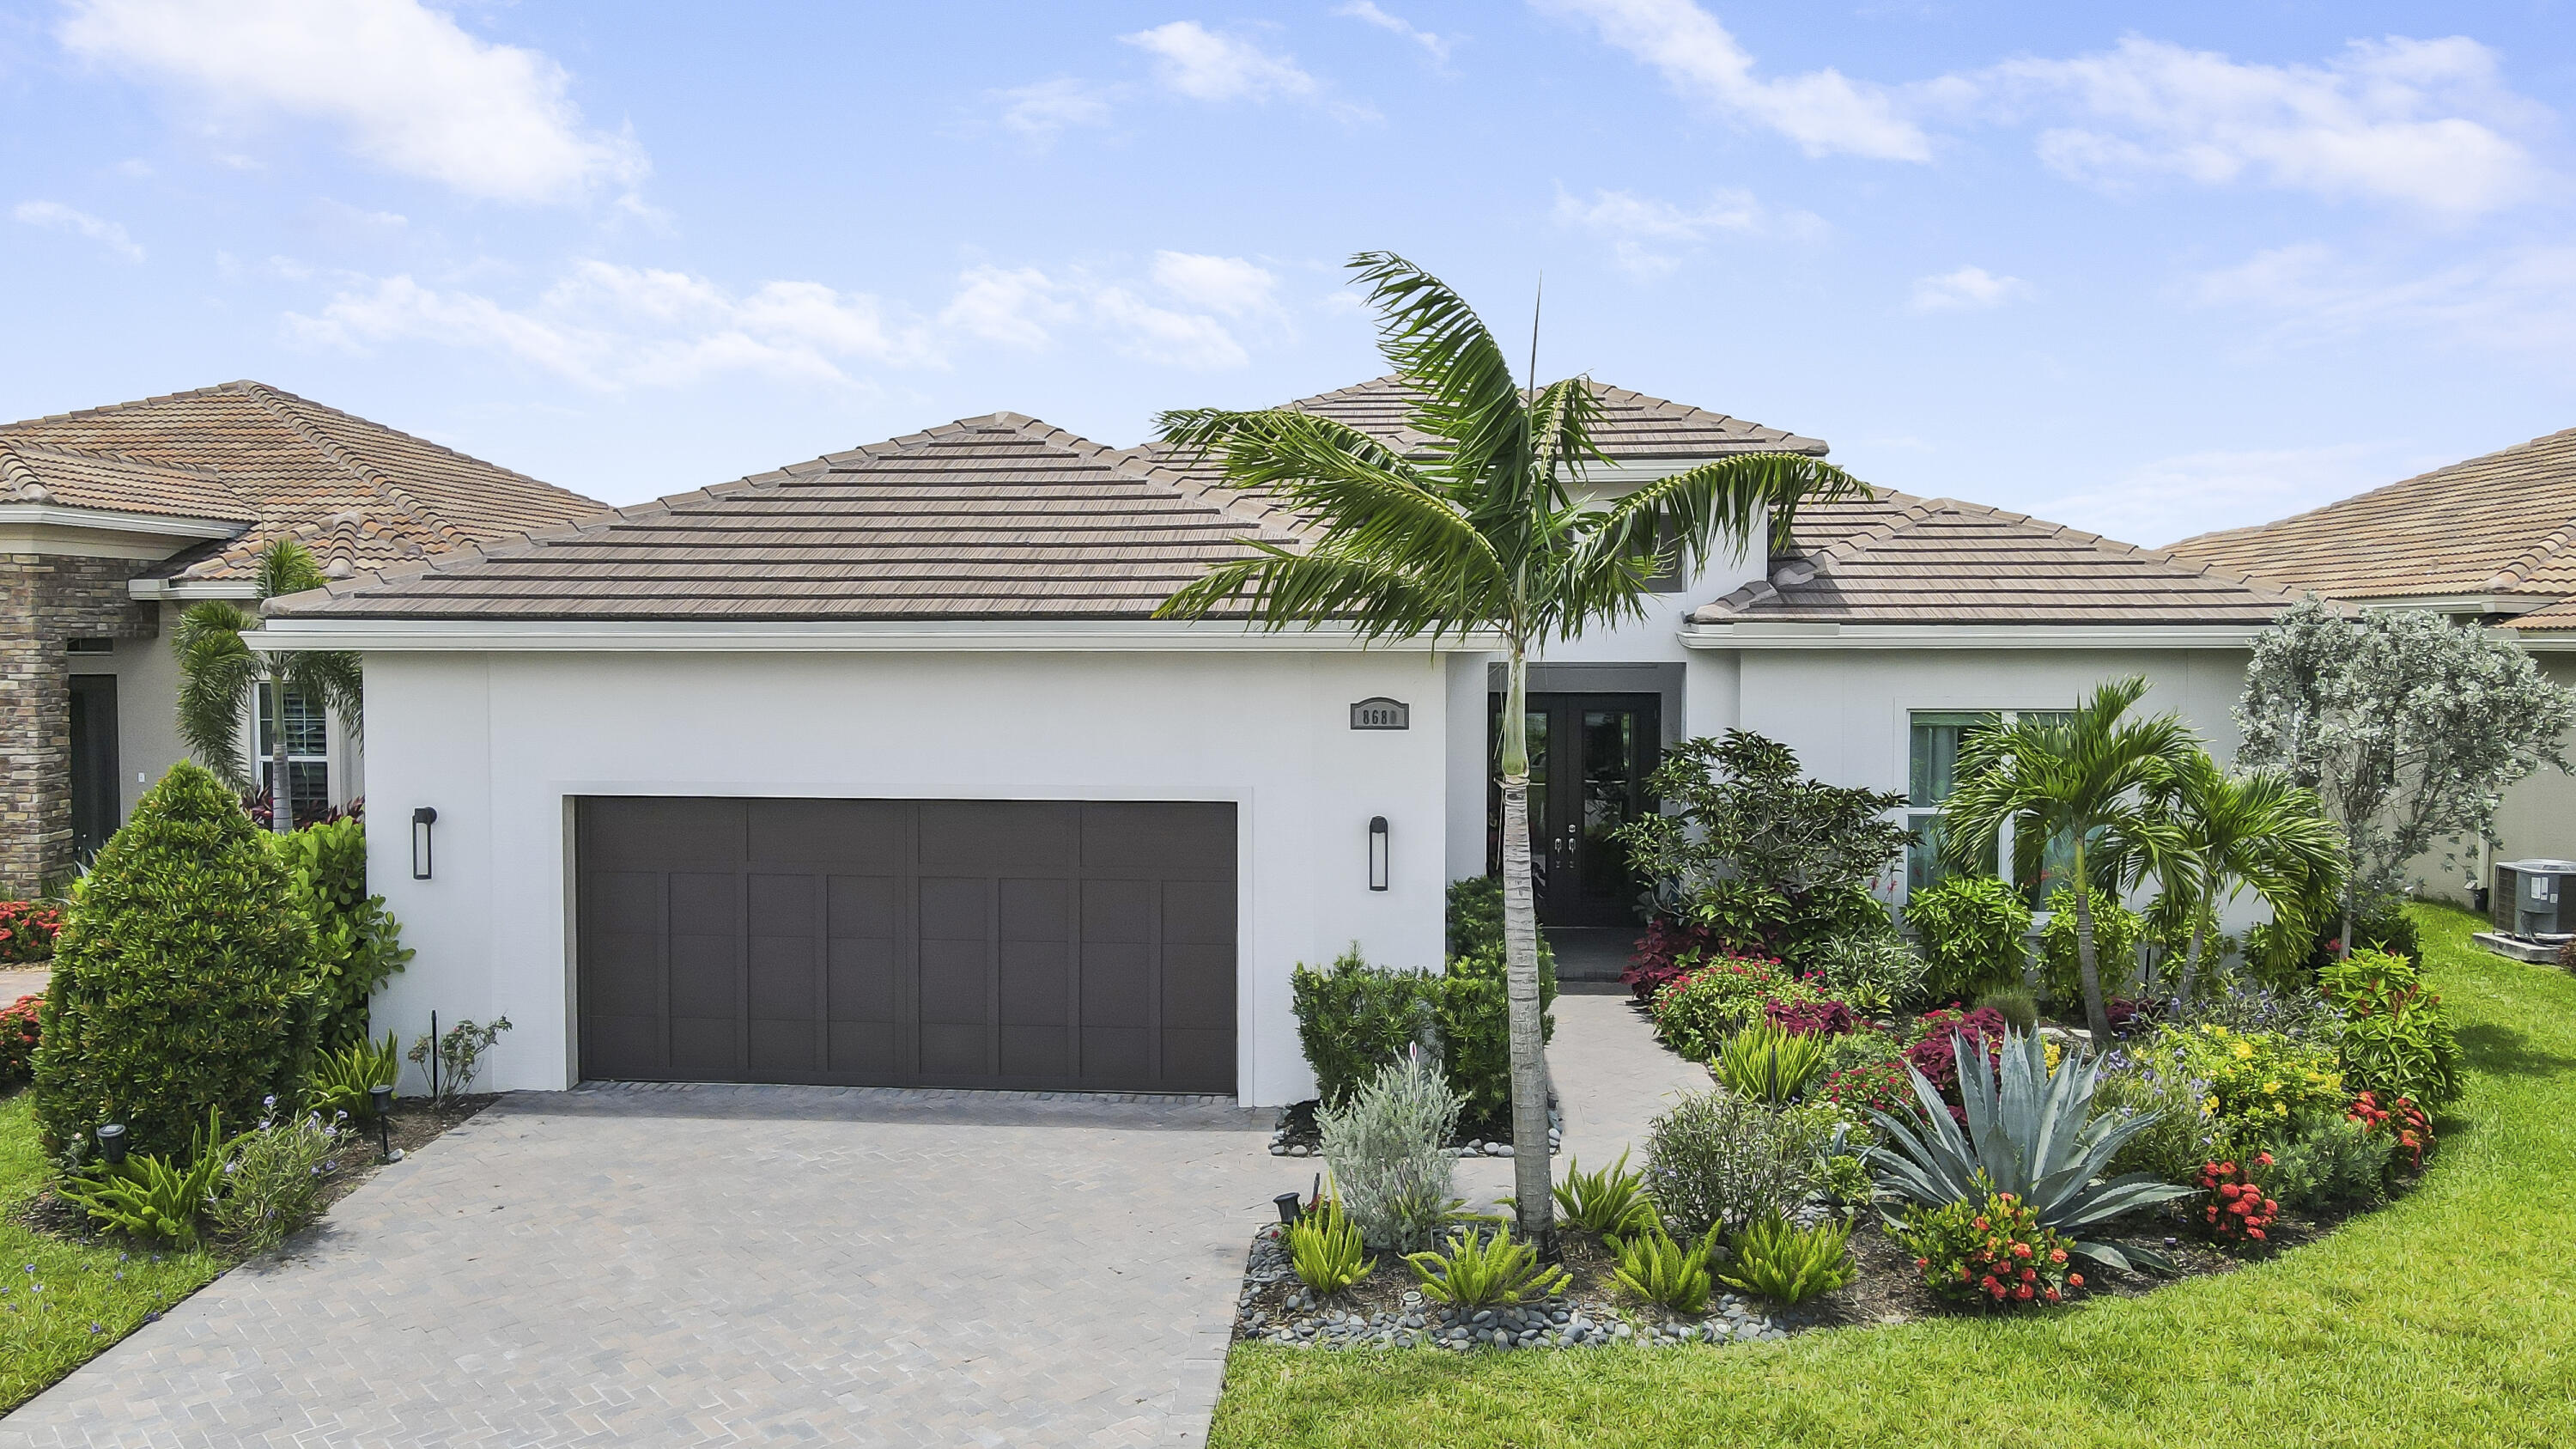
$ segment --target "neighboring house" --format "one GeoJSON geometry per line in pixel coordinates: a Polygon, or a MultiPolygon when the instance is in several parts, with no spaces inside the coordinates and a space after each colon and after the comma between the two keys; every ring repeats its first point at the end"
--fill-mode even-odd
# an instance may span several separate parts
{"type": "MultiPolygon", "coordinates": [[[[2274,523],[2198,536],[2173,545],[2175,555],[2261,576],[2287,589],[2365,607],[2424,609],[2510,631],[2555,682],[2576,687],[2576,429],[2570,429],[2413,477],[2274,523]]],[[[2497,823],[2497,859],[2576,856],[2576,778],[2546,769],[2506,794],[2497,823]]],[[[2488,884],[2490,871],[2471,842],[2455,842],[2413,862],[2412,872],[2422,890],[2457,898],[2465,884],[2488,884]]]]}
{"type": "MultiPolygon", "coordinates": [[[[1148,448],[1114,450],[1018,415],[994,414],[342,583],[269,606],[276,642],[365,653],[373,877],[420,955],[378,1000],[380,1027],[508,1015],[490,1085],[555,1089],[588,1077],[1230,1092],[1275,1105],[1311,1092],[1289,1005],[1290,972],[1358,943],[1373,961],[1429,968],[1441,958],[1443,886],[1488,865],[1493,640],[1365,646],[1344,628],[1276,633],[1150,617],[1173,589],[1256,540],[1295,544],[1300,522],[1148,448]]],[[[1551,650],[1533,673],[1542,918],[1559,926],[1633,921],[1633,887],[1605,834],[1643,804],[1640,780],[1666,742],[1741,725],[1782,738],[1824,779],[1912,792],[1917,820],[1936,815],[1960,729],[1996,712],[2064,709],[2105,676],[2140,671],[2224,751],[2248,641],[2288,597],[2203,568],[2006,513],[1890,494],[1802,514],[1792,554],[1734,559],[1672,582],[1648,617],[1551,650]]],[[[1602,493],[1735,452],[1825,449],[1821,442],[1609,388],[1602,493]]],[[[1307,401],[1405,447],[1405,393],[1385,379],[1307,401]]]]}
{"type": "MultiPolygon", "coordinates": [[[[9,694],[0,727],[0,893],[23,894],[60,880],[120,824],[140,794],[185,752],[174,725],[178,671],[169,641],[178,613],[195,599],[250,599],[257,553],[279,535],[300,538],[335,577],[565,521],[605,505],[255,382],[243,382],[0,426],[0,657],[5,657],[9,694]]],[[[344,803],[364,790],[358,750],[343,728],[289,698],[290,797],[303,807],[344,803]]],[[[242,728],[266,781],[274,712],[265,698],[242,728]]]]}

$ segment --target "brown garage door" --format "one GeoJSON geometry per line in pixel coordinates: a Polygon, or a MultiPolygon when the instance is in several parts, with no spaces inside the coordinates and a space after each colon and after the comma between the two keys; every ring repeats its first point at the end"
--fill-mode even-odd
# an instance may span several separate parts
{"type": "Polygon", "coordinates": [[[594,797],[577,802],[579,1059],[585,1079],[690,1080],[1230,1093],[1235,1085],[1235,810],[1231,804],[802,800],[594,797]]]}

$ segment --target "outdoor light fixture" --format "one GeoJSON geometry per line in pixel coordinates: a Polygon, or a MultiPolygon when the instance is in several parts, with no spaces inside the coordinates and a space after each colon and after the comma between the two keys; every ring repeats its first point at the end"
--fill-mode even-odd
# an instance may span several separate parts
{"type": "Polygon", "coordinates": [[[112,1123],[100,1126],[96,1132],[103,1159],[111,1166],[122,1164],[126,1159],[129,1143],[125,1125],[112,1123]]]}
{"type": "Polygon", "coordinates": [[[1384,816],[1375,816],[1370,820],[1368,854],[1369,889],[1375,893],[1389,890],[1389,824],[1384,816]]]}
{"type": "Polygon", "coordinates": [[[389,1124],[390,1106],[394,1093],[393,1086],[386,1084],[377,1084],[370,1087],[369,1094],[373,1110],[379,1127],[380,1155],[389,1160],[392,1154],[389,1138],[389,1124]]]}
{"type": "Polygon", "coordinates": [[[1302,1196],[1292,1191],[1279,1194],[1273,1200],[1282,1225],[1293,1225],[1301,1215],[1302,1196]]]}
{"type": "Polygon", "coordinates": [[[412,879],[427,880],[433,877],[433,826],[438,814],[432,806],[415,807],[411,817],[412,863],[412,879]]]}

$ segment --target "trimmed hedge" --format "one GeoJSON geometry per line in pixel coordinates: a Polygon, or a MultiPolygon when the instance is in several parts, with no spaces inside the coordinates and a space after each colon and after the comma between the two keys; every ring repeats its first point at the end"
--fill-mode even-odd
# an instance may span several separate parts
{"type": "Polygon", "coordinates": [[[400,944],[400,923],[386,911],[384,898],[367,892],[365,827],[360,817],[346,816],[279,835],[269,832],[261,837],[290,873],[315,928],[316,1045],[326,1053],[364,1044],[370,1040],[369,997],[416,954],[400,944]]]}
{"type": "Polygon", "coordinates": [[[133,1151],[183,1158],[212,1107],[235,1125],[256,1121],[265,1097],[291,1100],[308,1067],[314,1035],[313,929],[291,878],[229,790],[203,767],[183,761],[142,798],[129,822],[100,851],[67,916],[44,1006],[34,1072],[34,1106],[49,1150],[60,1151],[108,1120],[125,1122],[133,1151]]]}

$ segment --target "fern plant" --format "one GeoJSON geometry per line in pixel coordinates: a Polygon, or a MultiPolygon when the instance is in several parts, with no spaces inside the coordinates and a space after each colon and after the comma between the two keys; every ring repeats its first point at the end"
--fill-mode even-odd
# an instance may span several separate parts
{"type": "Polygon", "coordinates": [[[1645,1191],[1643,1175],[1627,1169],[1628,1154],[1625,1150],[1611,1168],[1586,1174],[1579,1168],[1579,1159],[1569,1159],[1565,1180],[1553,1188],[1554,1199],[1566,1223],[1608,1238],[1643,1231],[1659,1226],[1655,1210],[1645,1191]]]}
{"type": "Polygon", "coordinates": [[[1694,1316],[1705,1312],[1712,1287],[1709,1265],[1722,1229],[1714,1224],[1697,1240],[1676,1240],[1657,1223],[1651,1231],[1616,1239],[1613,1244],[1617,1259],[1612,1278],[1631,1292],[1668,1309],[1694,1316]]]}
{"type": "Polygon", "coordinates": [[[1847,1285],[1857,1273],[1848,1250],[1849,1226],[1840,1224],[1825,1224],[1810,1228],[1797,1228],[1787,1218],[1773,1214],[1753,1223],[1735,1241],[1730,1269],[1717,1277],[1730,1287],[1792,1305],[1847,1285]]]}
{"type": "Polygon", "coordinates": [[[1819,1074],[1825,1059],[1825,1045],[1818,1036],[1789,1032],[1768,1023],[1752,1025],[1732,1034],[1722,1045],[1712,1067],[1719,1080],[1733,1092],[1749,1100],[1778,1104],[1789,1101],[1819,1074]]]}
{"type": "Polygon", "coordinates": [[[342,1111],[354,1119],[372,1118],[374,1111],[371,1090],[375,1085],[394,1085],[399,1073],[401,1054],[397,1036],[390,1032],[380,1045],[363,1041],[337,1051],[324,1053],[317,1061],[307,1085],[305,1097],[307,1108],[327,1121],[342,1111]]]}
{"type": "MultiPolygon", "coordinates": [[[[2069,1051],[2053,1073],[2041,1039],[2006,1028],[1998,1062],[1989,1069],[1984,1050],[1963,1033],[1952,1037],[1967,1126],[1964,1135],[1936,1089],[1919,1070],[1907,1069],[1925,1116],[1871,1113],[1888,1142],[1869,1153],[1881,1187],[1887,1194],[1930,1209],[2007,1192],[2034,1209],[2040,1226],[2073,1239],[2070,1250],[2116,1268],[2169,1266],[2167,1260],[2153,1251],[2082,1240],[2079,1235],[2135,1210],[2195,1192],[2141,1173],[2098,1181],[2122,1146],[2154,1122],[2154,1113],[2094,1113],[2099,1066],[2086,1051],[2069,1051]]],[[[1886,1213],[1892,1231],[1902,1222],[1898,1214],[1886,1213]]]]}
{"type": "Polygon", "coordinates": [[[1319,1294],[1334,1294],[1366,1277],[1375,1267],[1375,1259],[1363,1257],[1363,1242],[1358,1228],[1344,1212],[1337,1196],[1325,1195],[1314,1210],[1302,1215],[1286,1229],[1286,1241],[1294,1271],[1302,1283],[1319,1294]]]}
{"type": "Polygon", "coordinates": [[[1470,1230],[1451,1234],[1444,1250],[1409,1254],[1406,1259],[1426,1295],[1459,1308],[1506,1306],[1555,1293],[1571,1280],[1565,1269],[1541,1264],[1534,1245],[1515,1241],[1507,1225],[1484,1238],[1470,1230]]]}

